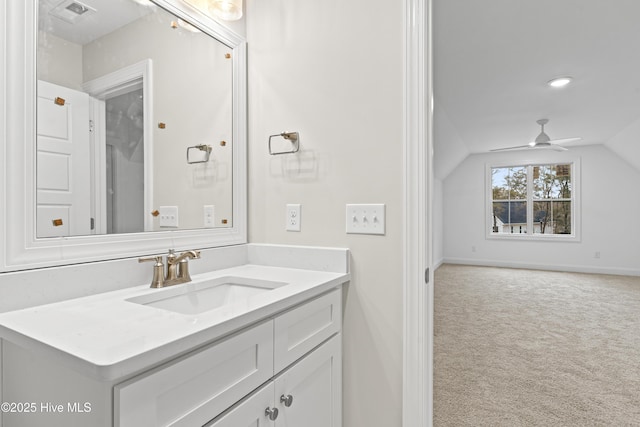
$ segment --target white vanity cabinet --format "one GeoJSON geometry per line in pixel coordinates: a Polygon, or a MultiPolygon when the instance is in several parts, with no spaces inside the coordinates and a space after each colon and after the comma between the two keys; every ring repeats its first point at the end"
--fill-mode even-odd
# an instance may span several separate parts
{"type": "Polygon", "coordinates": [[[323,295],[186,356],[132,378],[114,387],[114,425],[119,427],[194,426],[202,425],[214,419],[212,426],[304,426],[341,427],[341,289],[336,289],[323,295]]]}
{"type": "Polygon", "coordinates": [[[341,427],[341,334],[337,334],[328,341],[296,363],[260,389],[208,425],[208,427],[240,427],[259,426],[282,427],[341,427]]]}
{"type": "Polygon", "coordinates": [[[188,426],[201,425],[212,418],[210,414],[220,413],[246,395],[248,390],[253,390],[273,377],[273,321],[269,320],[214,344],[196,353],[133,378],[114,387],[114,425],[119,426],[188,426]]]}

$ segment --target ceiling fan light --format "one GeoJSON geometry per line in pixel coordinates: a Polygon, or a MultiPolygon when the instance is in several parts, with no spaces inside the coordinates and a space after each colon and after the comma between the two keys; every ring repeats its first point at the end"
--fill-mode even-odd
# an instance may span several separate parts
{"type": "Polygon", "coordinates": [[[564,76],[566,77],[561,77],[555,78],[547,82],[547,83],[550,87],[557,88],[562,88],[566,86],[572,82],[573,78],[568,76],[564,76]]]}

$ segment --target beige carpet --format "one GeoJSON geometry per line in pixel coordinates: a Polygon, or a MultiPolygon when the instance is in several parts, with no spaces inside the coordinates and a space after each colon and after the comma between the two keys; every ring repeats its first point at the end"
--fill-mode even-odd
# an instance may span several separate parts
{"type": "Polygon", "coordinates": [[[435,427],[450,426],[640,426],[640,277],[597,275],[466,266],[443,265],[435,273],[434,410],[435,427]]]}

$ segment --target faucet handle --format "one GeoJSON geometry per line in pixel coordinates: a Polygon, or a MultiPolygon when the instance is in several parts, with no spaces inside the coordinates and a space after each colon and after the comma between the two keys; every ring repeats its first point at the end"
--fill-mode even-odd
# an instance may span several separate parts
{"type": "Polygon", "coordinates": [[[162,264],[162,256],[153,256],[151,257],[142,257],[138,258],[138,262],[140,263],[145,262],[151,262],[155,261],[157,266],[157,264],[163,265],[162,264]]]}
{"type": "Polygon", "coordinates": [[[164,265],[162,262],[162,256],[154,256],[150,257],[144,257],[138,258],[138,263],[147,262],[155,262],[153,269],[153,276],[150,287],[155,288],[159,288],[163,287],[164,281],[164,265]]]}

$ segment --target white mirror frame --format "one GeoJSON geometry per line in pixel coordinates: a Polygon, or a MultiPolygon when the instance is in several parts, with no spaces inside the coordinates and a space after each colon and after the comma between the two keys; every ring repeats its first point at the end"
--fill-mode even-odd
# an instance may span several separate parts
{"type": "Polygon", "coordinates": [[[0,162],[2,169],[0,176],[0,222],[3,228],[0,235],[0,271],[12,271],[122,258],[166,252],[168,248],[194,249],[247,243],[247,155],[247,113],[246,40],[180,0],[152,0],[158,5],[193,24],[232,49],[233,71],[233,156],[232,168],[233,184],[233,214],[232,227],[190,230],[162,231],[108,235],[98,235],[37,239],[35,232],[35,182],[36,70],[37,22],[37,0],[0,0],[0,18],[4,31],[0,32],[0,65],[2,69],[0,76],[0,133],[0,162]]]}

